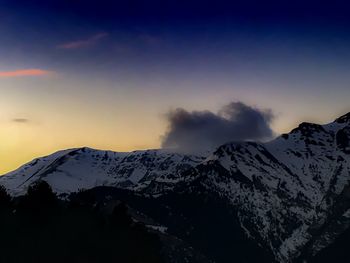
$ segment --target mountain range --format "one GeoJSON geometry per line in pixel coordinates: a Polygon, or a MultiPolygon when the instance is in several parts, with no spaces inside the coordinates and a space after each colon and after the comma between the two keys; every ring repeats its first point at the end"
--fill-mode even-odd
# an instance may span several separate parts
{"type": "MultiPolygon", "coordinates": [[[[290,132],[265,143],[247,141],[243,142],[230,142],[220,146],[213,152],[205,156],[199,156],[178,153],[172,150],[151,150],[128,152],[117,152],[96,150],[85,147],[60,151],[48,156],[36,159],[11,172],[0,177],[0,184],[6,188],[11,195],[18,196],[25,194],[29,186],[35,182],[45,180],[60,197],[67,198],[78,191],[88,189],[95,194],[96,198],[107,200],[113,197],[126,202],[148,220],[155,222],[159,229],[183,240],[213,262],[307,262],[322,262],[324,253],[340,255],[339,248],[346,257],[345,242],[350,236],[350,112],[325,125],[304,122],[290,132]]],[[[333,262],[349,262],[345,258],[333,262]]]]}

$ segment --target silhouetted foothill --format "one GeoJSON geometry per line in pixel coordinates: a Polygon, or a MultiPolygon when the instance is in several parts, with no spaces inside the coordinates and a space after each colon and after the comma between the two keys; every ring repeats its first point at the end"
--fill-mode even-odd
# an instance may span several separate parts
{"type": "Polygon", "coordinates": [[[129,225],[132,223],[132,219],[131,218],[128,214],[128,209],[126,205],[123,203],[119,203],[121,204],[116,205],[112,213],[112,218],[114,222],[115,223],[127,225],[129,225]]]}
{"type": "Polygon", "coordinates": [[[79,190],[79,192],[78,193],[74,193],[70,195],[70,205],[73,206],[88,206],[92,207],[95,203],[96,201],[94,195],[89,191],[83,190],[79,190]]]}
{"type": "Polygon", "coordinates": [[[83,203],[75,202],[73,207],[68,200],[58,200],[47,183],[40,181],[30,186],[26,195],[21,197],[17,197],[15,201],[11,202],[4,187],[0,187],[0,230],[1,234],[0,245],[2,249],[0,256],[0,262],[19,263],[60,263],[64,262],[71,263],[110,263],[114,262],[133,263],[159,263],[163,262],[161,255],[161,246],[160,241],[156,234],[150,233],[144,225],[133,224],[126,205],[122,204],[117,206],[113,215],[105,215],[102,210],[95,209],[96,198],[92,194],[84,191],[79,193],[82,199],[87,198],[88,202],[83,203]],[[5,199],[10,209],[8,209],[1,205],[5,199]],[[113,220],[108,220],[111,216],[113,220]]]}

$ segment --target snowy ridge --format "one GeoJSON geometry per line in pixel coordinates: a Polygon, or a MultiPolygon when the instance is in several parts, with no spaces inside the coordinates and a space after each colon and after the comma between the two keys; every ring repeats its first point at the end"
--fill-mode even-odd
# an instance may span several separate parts
{"type": "Polygon", "coordinates": [[[13,195],[20,195],[25,193],[29,185],[38,180],[46,180],[57,194],[76,192],[82,189],[89,189],[98,186],[112,186],[139,191],[161,192],[172,188],[178,181],[183,179],[180,175],[183,170],[187,170],[203,160],[203,157],[191,156],[187,156],[162,150],[154,150],[127,152],[122,153],[116,152],[95,150],[86,147],[61,151],[48,156],[36,159],[14,171],[0,177],[0,184],[4,185],[13,195]]]}

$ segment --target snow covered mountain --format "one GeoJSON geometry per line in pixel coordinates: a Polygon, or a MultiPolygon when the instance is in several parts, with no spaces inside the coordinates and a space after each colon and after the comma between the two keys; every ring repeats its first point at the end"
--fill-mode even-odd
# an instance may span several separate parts
{"type": "Polygon", "coordinates": [[[336,236],[350,225],[350,210],[349,194],[350,186],[350,113],[339,118],[334,122],[323,126],[310,123],[302,123],[288,134],[284,134],[272,141],[264,144],[252,142],[229,143],[218,148],[214,154],[205,162],[197,166],[198,174],[203,178],[201,183],[209,189],[213,189],[230,200],[231,204],[237,208],[240,221],[247,234],[256,240],[262,245],[270,247],[278,261],[287,262],[304,254],[313,255],[331,243],[336,236]]]}
{"type": "Polygon", "coordinates": [[[75,192],[85,189],[89,189],[98,186],[111,186],[156,194],[171,189],[179,180],[183,180],[180,174],[204,160],[203,157],[183,155],[162,150],[152,150],[128,152],[116,152],[96,150],[85,147],[60,151],[48,156],[36,159],[14,171],[0,177],[0,184],[4,185],[12,195],[20,195],[25,194],[29,185],[38,180],[44,180],[48,182],[56,193],[61,194],[75,192]]]}
{"type": "Polygon", "coordinates": [[[278,262],[289,262],[312,257],[331,243],[350,226],[350,112],[331,123],[324,125],[303,123],[289,133],[281,136],[267,143],[245,142],[228,143],[220,147],[208,157],[191,156],[160,150],[139,151],[128,153],[118,153],[85,148],[62,151],[49,156],[37,159],[0,178],[0,182],[14,195],[24,194],[29,185],[38,180],[46,180],[57,193],[69,193],[98,186],[110,186],[156,197],[163,196],[173,192],[179,193],[189,191],[196,185],[226,200],[235,211],[241,227],[249,238],[255,241],[262,247],[269,249],[278,262]]]}

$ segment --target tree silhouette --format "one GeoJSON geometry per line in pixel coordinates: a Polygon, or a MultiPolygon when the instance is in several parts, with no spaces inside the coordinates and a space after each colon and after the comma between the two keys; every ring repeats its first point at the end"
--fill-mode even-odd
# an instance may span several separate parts
{"type": "Polygon", "coordinates": [[[11,203],[11,197],[8,193],[5,187],[1,185],[0,186],[0,208],[6,208],[10,207],[11,203]]]}
{"type": "Polygon", "coordinates": [[[57,197],[53,192],[50,186],[47,182],[43,181],[38,181],[28,187],[27,194],[19,201],[19,208],[23,210],[27,210],[28,212],[35,213],[48,213],[54,211],[57,205],[58,201],[57,197]]]}

